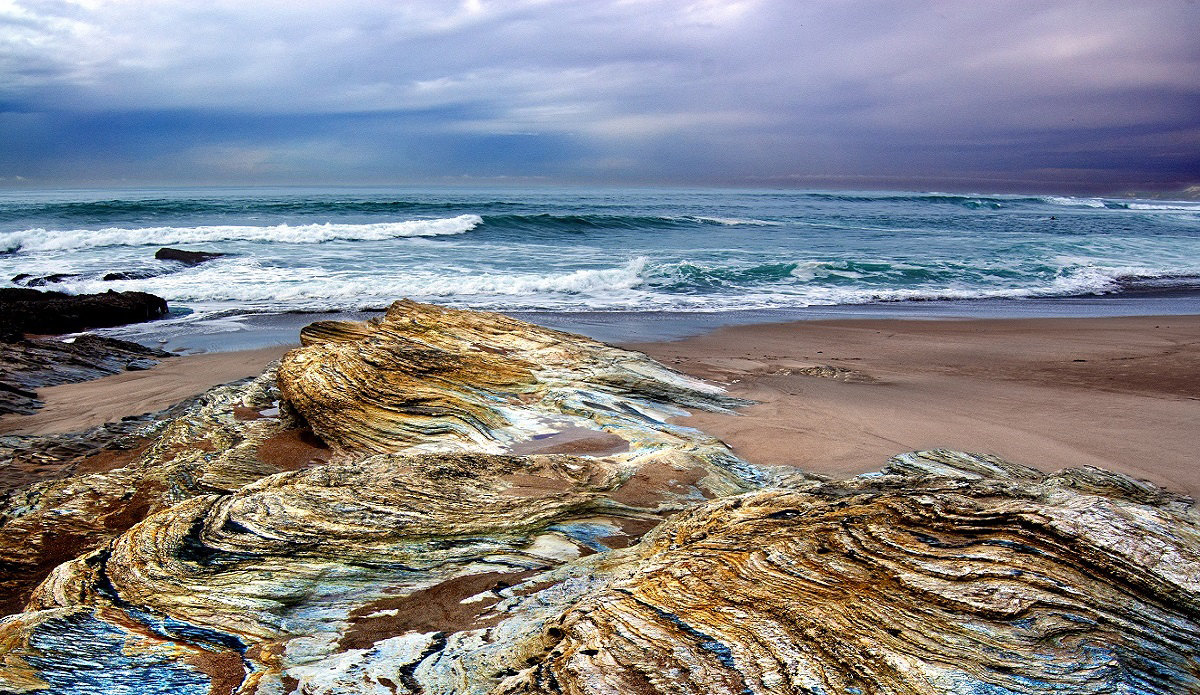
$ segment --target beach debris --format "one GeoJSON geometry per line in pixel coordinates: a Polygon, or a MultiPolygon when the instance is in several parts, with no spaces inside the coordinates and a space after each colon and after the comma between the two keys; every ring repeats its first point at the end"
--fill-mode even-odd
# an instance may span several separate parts
{"type": "Polygon", "coordinates": [[[785,359],[774,356],[765,356],[759,359],[744,357],[723,357],[698,359],[695,365],[705,377],[720,383],[737,383],[744,377],[752,375],[790,376],[795,375],[837,380],[845,382],[870,383],[877,381],[874,377],[846,367],[785,359]]]}
{"type": "Polygon", "coordinates": [[[376,322],[320,322],[304,330],[303,345],[259,378],[217,388],[138,432],[142,448],[118,467],[36,483],[10,493],[0,507],[0,567],[5,589],[28,597],[20,612],[0,621],[0,690],[15,692],[272,693],[993,693],[1197,692],[1200,685],[1200,519],[1189,500],[1124,476],[1086,467],[1049,474],[986,456],[934,450],[895,457],[882,471],[836,482],[749,465],[707,434],[667,422],[688,407],[723,409],[736,405],[718,389],[672,372],[635,353],[495,315],[399,302],[376,322]],[[587,441],[601,453],[514,454],[552,441],[567,449],[587,441]],[[266,454],[283,441],[313,449],[292,458],[266,454]],[[70,539],[73,555],[58,564],[54,543],[70,539]]]}

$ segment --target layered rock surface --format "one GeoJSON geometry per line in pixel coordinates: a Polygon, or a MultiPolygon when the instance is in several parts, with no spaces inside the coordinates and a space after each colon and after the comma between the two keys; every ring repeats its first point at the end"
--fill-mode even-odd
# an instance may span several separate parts
{"type": "Polygon", "coordinates": [[[42,405],[36,394],[37,389],[60,384],[81,382],[131,370],[148,369],[164,358],[171,357],[171,353],[122,340],[91,335],[81,335],[68,342],[53,339],[0,341],[0,415],[16,413],[27,414],[34,412],[42,405]]]}
{"type": "Polygon", "coordinates": [[[937,451],[898,457],[879,473],[835,482],[747,465],[709,435],[666,422],[687,407],[721,409],[737,406],[718,389],[673,373],[643,356],[502,317],[399,302],[380,320],[364,324],[320,321],[303,331],[304,345],[258,379],[215,389],[197,402],[141,427],[128,462],[16,489],[0,507],[0,568],[5,590],[25,595],[23,610],[0,623],[0,692],[259,693],[871,693],[1200,692],[1200,521],[1188,501],[1128,478],[1091,469],[1045,474],[986,457],[937,451]]]}

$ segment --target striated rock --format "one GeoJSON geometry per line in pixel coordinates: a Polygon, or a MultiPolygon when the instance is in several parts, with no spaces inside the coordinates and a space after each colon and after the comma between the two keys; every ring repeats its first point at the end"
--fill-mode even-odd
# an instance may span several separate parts
{"type": "Polygon", "coordinates": [[[363,466],[323,468],[266,478],[231,496],[195,498],[146,520],[105,549],[60,567],[36,593],[28,612],[0,625],[0,640],[9,645],[9,680],[126,685],[111,668],[89,671],[76,642],[142,644],[119,655],[134,679],[155,675],[142,692],[168,692],[186,674],[200,691],[219,680],[246,694],[290,687],[304,693],[417,692],[505,693],[1098,692],[1190,693],[1200,687],[1195,671],[1200,620],[1200,527],[1184,501],[1121,476],[1086,469],[1047,475],[982,457],[930,451],[901,458],[882,473],[835,483],[808,482],[713,500],[660,525],[642,543],[561,563],[587,544],[587,534],[559,531],[595,512],[616,479],[570,470],[585,458],[376,455],[363,466]],[[192,667],[198,652],[227,665],[217,676],[192,667]],[[431,478],[447,483],[440,497],[422,499],[431,478]],[[502,465],[484,480],[470,477],[502,465]]]}
{"type": "Polygon", "coordinates": [[[78,435],[0,437],[0,482],[6,483],[0,501],[0,607],[12,611],[23,606],[33,588],[59,564],[101,546],[153,512],[194,496],[231,490],[285,468],[258,459],[254,450],[287,425],[278,418],[238,421],[235,408],[255,411],[247,403],[263,408],[270,406],[272,372],[266,377],[212,390],[203,396],[159,413],[112,423],[78,435]]]}
{"type": "MultiPolygon", "coordinates": [[[[587,554],[629,544],[668,513],[683,507],[694,488],[680,482],[655,486],[633,478],[640,467],[680,465],[659,455],[637,465],[569,457],[504,457],[463,454],[410,456],[380,455],[354,465],[330,465],[267,477],[227,496],[197,496],[144,520],[102,551],[60,566],[34,593],[29,609],[109,603],[112,597],[211,629],[227,631],[250,643],[329,632],[340,638],[355,625],[354,610],[469,575],[501,575],[512,581],[587,554]]],[[[700,479],[711,471],[679,466],[679,477],[699,481],[701,494],[712,491],[700,479]]],[[[491,604],[485,600],[467,618],[491,604]]]]}
{"type": "Polygon", "coordinates": [[[679,405],[721,411],[744,402],[724,396],[722,390],[674,372],[640,354],[621,350],[578,336],[545,329],[501,315],[458,310],[404,301],[395,303],[382,318],[366,323],[321,321],[300,332],[304,348],[290,352],[279,367],[279,387],[285,398],[323,440],[346,452],[392,452],[414,450],[467,450],[504,453],[520,442],[553,436],[568,428],[584,428],[616,435],[635,447],[691,446],[685,439],[722,447],[716,440],[691,433],[681,439],[679,428],[664,424],[669,417],[685,415],[679,405]]]}
{"type": "Polygon", "coordinates": [[[377,322],[320,322],[304,330],[304,345],[259,379],[222,387],[135,432],[140,442],[126,460],[14,490],[0,508],[0,569],[10,572],[3,589],[29,595],[22,612],[0,621],[0,691],[277,694],[392,693],[1200,693],[1200,519],[1188,500],[1123,476],[1089,468],[1046,474],[989,457],[934,451],[896,457],[881,472],[835,482],[747,465],[710,436],[666,422],[689,407],[724,408],[735,405],[717,389],[682,377],[636,354],[502,317],[400,302],[377,322]],[[71,542],[71,556],[50,569],[46,557],[71,542]]]}
{"type": "Polygon", "coordinates": [[[582,597],[555,621],[548,656],[503,684],[496,692],[915,693],[1200,692],[1200,523],[1183,501],[1127,478],[1089,468],[1048,475],[991,459],[943,451],[902,456],[881,474],[794,490],[768,490],[712,502],[663,526],[610,570],[617,578],[582,597]]]}
{"type": "Polygon", "coordinates": [[[78,472],[96,472],[120,467],[134,458],[132,452],[143,448],[149,441],[147,433],[157,425],[186,411],[192,400],[163,411],[136,416],[128,416],[119,421],[107,423],[82,432],[48,435],[0,435],[0,496],[44,480],[63,478],[78,472]]]}
{"type": "MultiPolygon", "coordinates": [[[[523,366],[501,361],[439,381],[443,403],[479,404],[479,421],[495,419],[497,430],[474,429],[464,438],[453,428],[422,443],[408,437],[401,407],[391,426],[368,447],[324,445],[330,429],[310,429],[327,392],[295,386],[298,380],[269,373],[248,385],[218,388],[177,418],[156,425],[143,452],[120,468],[36,484],[10,496],[0,539],[14,590],[42,572],[55,534],[70,536],[77,559],[58,566],[31,595],[24,619],[11,621],[12,639],[77,644],[68,635],[73,629],[108,636],[120,631],[149,632],[147,615],[166,616],[191,630],[212,630],[244,651],[258,678],[284,683],[290,666],[363,647],[431,622],[424,609],[433,600],[447,620],[472,626],[500,597],[483,598],[462,608],[459,600],[497,590],[577,558],[630,545],[669,515],[713,497],[752,490],[767,474],[739,461],[711,436],[665,422],[682,411],[662,399],[667,392],[712,408],[728,402],[713,388],[667,371],[642,357],[567,334],[553,334],[501,317],[480,315],[481,326],[503,328],[485,343],[499,352],[502,341],[541,348],[556,380],[552,390],[523,366]],[[422,454],[470,449],[474,437],[483,437],[492,449],[604,452],[609,456],[512,456],[495,453],[422,454]],[[553,350],[589,358],[587,370],[576,369],[567,357],[550,358],[553,350]],[[554,404],[584,401],[595,421],[554,404]],[[557,393],[545,401],[508,397],[509,388],[528,395],[557,393]],[[72,619],[33,620],[44,612],[72,619]]],[[[474,361],[453,359],[449,335],[436,337],[437,320],[469,329],[472,314],[403,304],[372,329],[373,343],[359,354],[382,360],[390,340],[399,366],[350,369],[358,384],[406,384],[401,367],[430,373],[429,359],[444,369],[474,361]]],[[[307,352],[325,356],[332,341],[313,343],[287,357],[291,368],[307,352]]],[[[99,668],[89,687],[115,687],[112,668],[99,668]]],[[[78,660],[59,655],[60,672],[89,672],[78,660]]],[[[439,416],[463,420],[462,411],[447,407],[439,416]]]]}

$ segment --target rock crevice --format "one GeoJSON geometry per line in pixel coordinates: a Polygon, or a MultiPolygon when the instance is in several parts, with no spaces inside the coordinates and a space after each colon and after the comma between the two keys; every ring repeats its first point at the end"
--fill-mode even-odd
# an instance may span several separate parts
{"type": "Polygon", "coordinates": [[[879,472],[837,482],[749,465],[708,434],[667,422],[688,408],[727,409],[739,405],[715,387],[684,377],[636,354],[500,316],[399,302],[381,319],[368,323],[320,322],[304,329],[303,345],[258,379],[221,387],[138,430],[142,447],[123,466],[20,487],[0,505],[0,557],[11,576],[42,571],[22,611],[0,622],[0,689],[14,692],[279,693],[1001,693],[1200,692],[1200,521],[1189,500],[1097,468],[1043,473],[991,457],[933,450],[896,457],[879,472]],[[73,556],[49,569],[30,539],[82,538],[73,556]],[[119,521],[99,513],[139,500],[119,521]]]}

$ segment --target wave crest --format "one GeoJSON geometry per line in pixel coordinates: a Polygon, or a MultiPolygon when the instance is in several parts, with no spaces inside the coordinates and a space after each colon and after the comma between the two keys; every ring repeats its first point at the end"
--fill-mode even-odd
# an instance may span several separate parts
{"type": "Polygon", "coordinates": [[[674,311],[759,309],[916,300],[1081,296],[1137,292],[1194,291],[1200,287],[1200,276],[1185,269],[1169,273],[1140,266],[1102,266],[1068,260],[1017,269],[975,269],[939,264],[923,266],[875,261],[798,261],[764,264],[705,264],[697,262],[657,263],[642,255],[610,265],[545,272],[479,272],[428,266],[402,273],[383,273],[368,277],[360,273],[313,268],[282,268],[242,256],[149,279],[104,282],[97,279],[73,278],[55,288],[76,292],[137,289],[170,297],[173,302],[236,303],[240,310],[305,310],[379,308],[400,297],[494,310],[664,310],[674,311]]]}
{"type": "Polygon", "coordinates": [[[342,224],[336,223],[262,226],[222,225],[183,227],[110,228],[96,230],[76,230],[54,231],[38,228],[0,234],[0,247],[16,251],[57,251],[114,246],[157,246],[173,244],[240,241],[294,243],[321,243],[335,240],[374,241],[396,238],[441,236],[463,234],[482,224],[482,218],[472,213],[448,218],[357,224],[342,224]]]}

